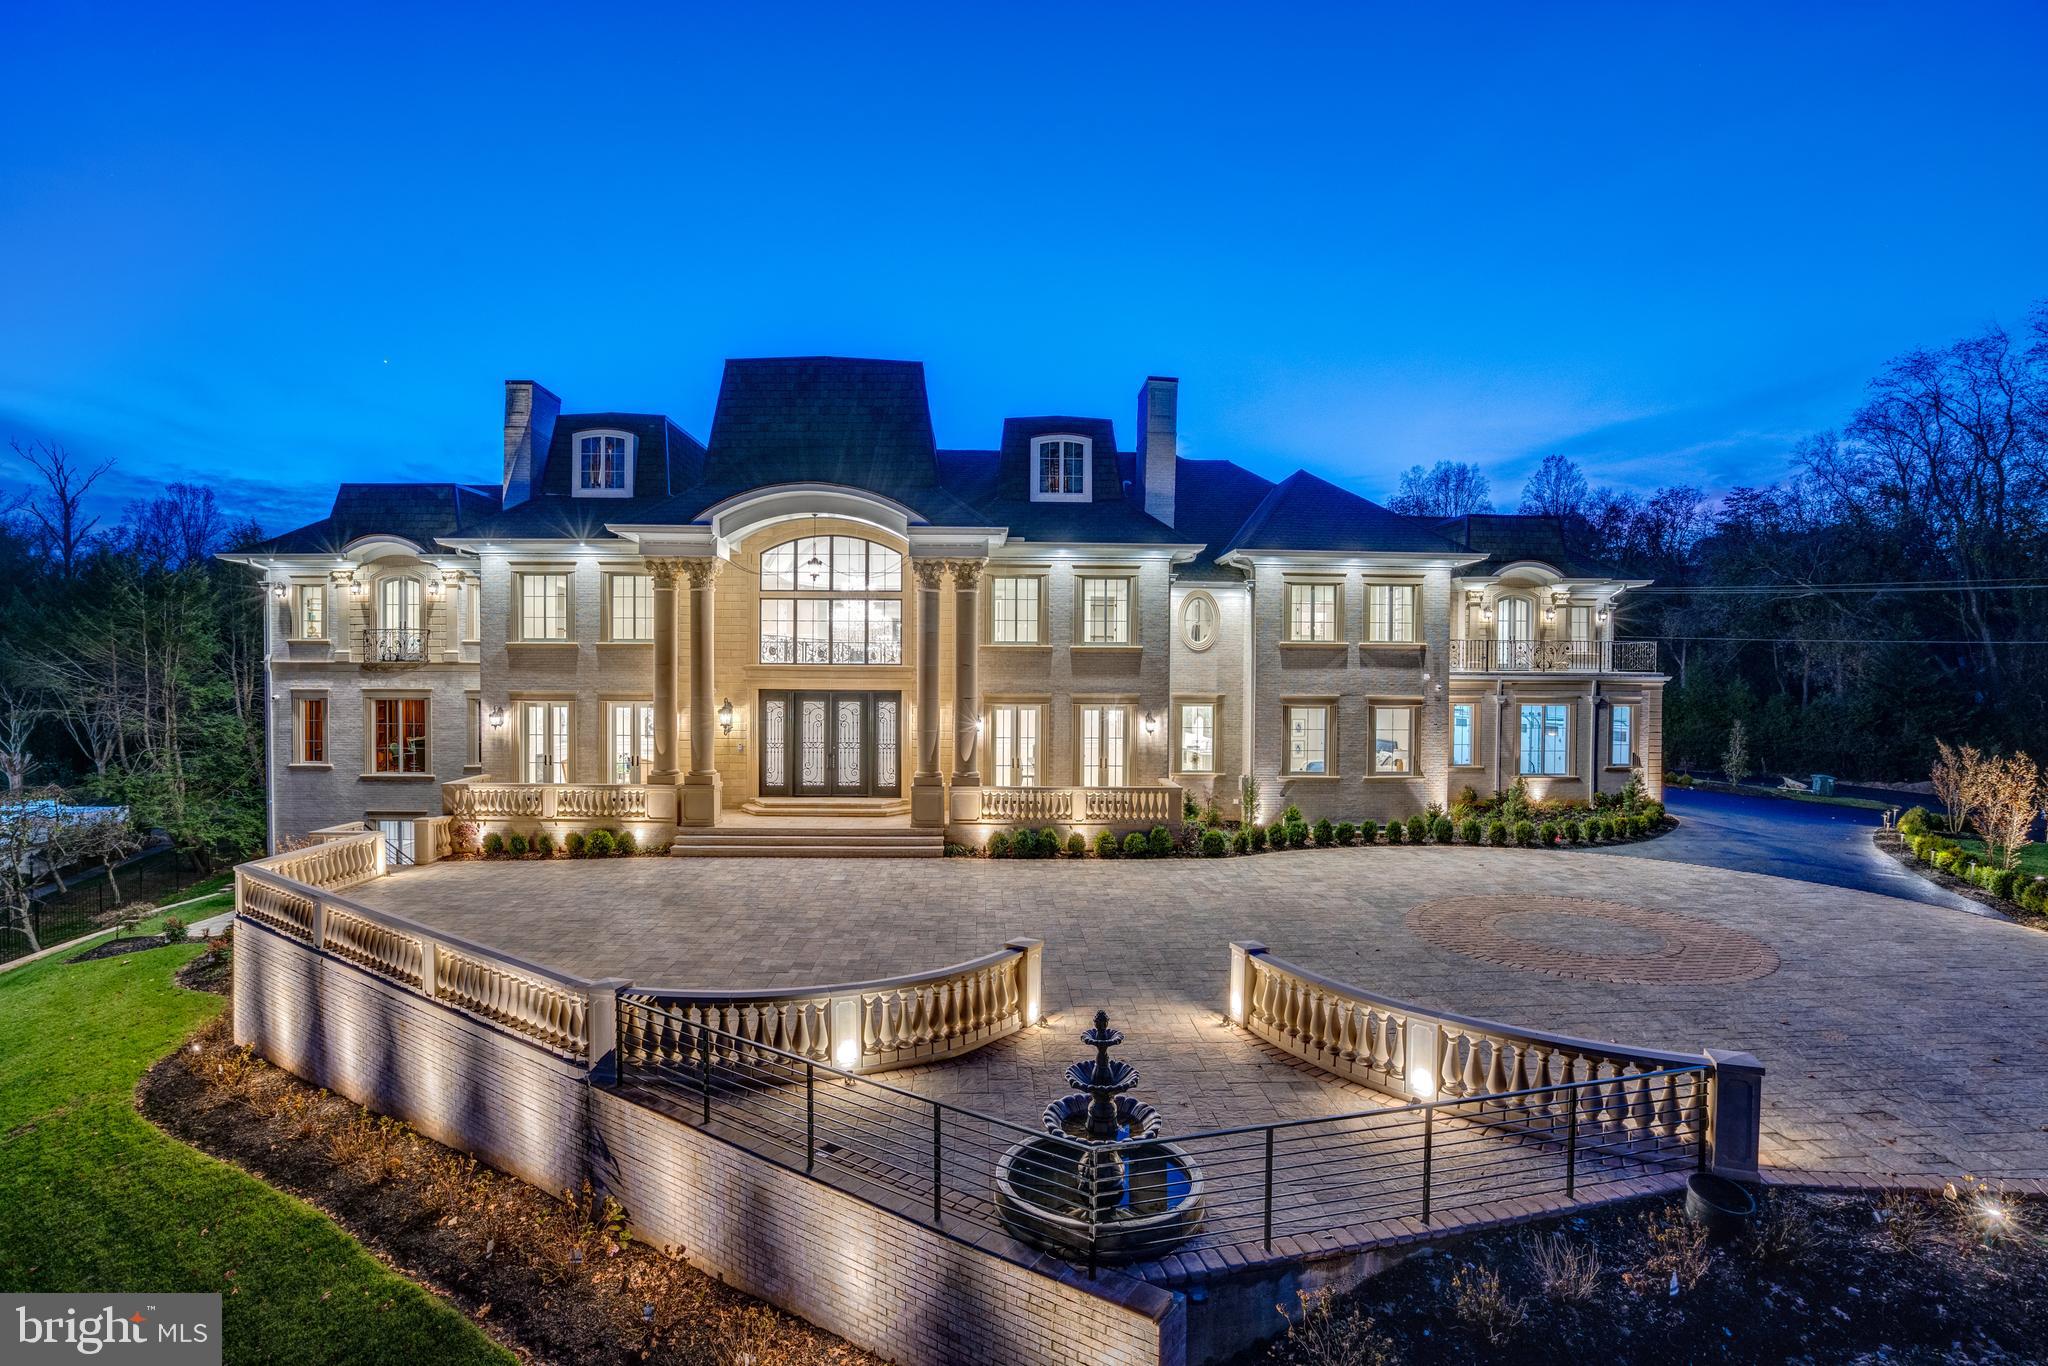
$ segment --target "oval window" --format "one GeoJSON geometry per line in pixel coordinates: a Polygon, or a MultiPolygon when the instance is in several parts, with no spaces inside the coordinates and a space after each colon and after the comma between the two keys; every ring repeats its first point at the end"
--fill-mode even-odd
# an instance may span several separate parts
{"type": "Polygon", "coordinates": [[[1212,597],[1205,592],[1197,592],[1190,595],[1184,603],[1182,611],[1183,639],[1189,650],[1200,651],[1208,649],[1215,641],[1218,622],[1218,609],[1212,597]]]}

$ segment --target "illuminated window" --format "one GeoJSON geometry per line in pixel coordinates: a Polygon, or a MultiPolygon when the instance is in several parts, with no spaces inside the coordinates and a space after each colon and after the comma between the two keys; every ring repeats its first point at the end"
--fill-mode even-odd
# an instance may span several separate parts
{"type": "Polygon", "coordinates": [[[1066,436],[1037,438],[1032,442],[1034,479],[1032,493],[1033,501],[1085,501],[1090,497],[1092,442],[1086,438],[1066,436]]]}
{"type": "Polygon", "coordinates": [[[997,644],[1040,644],[1040,611],[1042,580],[1034,576],[1005,576],[993,578],[991,589],[991,642],[997,644]]]}
{"type": "Polygon", "coordinates": [[[372,701],[372,771],[376,773],[426,773],[428,749],[426,723],[428,702],[423,698],[379,698],[372,701]]]}
{"type": "Polygon", "coordinates": [[[1082,626],[1081,643],[1094,645],[1131,643],[1131,580],[1127,578],[1083,578],[1081,582],[1082,626]]]}
{"type": "Polygon", "coordinates": [[[1337,585],[1329,583],[1291,583],[1286,586],[1288,617],[1288,640],[1293,642],[1334,643],[1339,639],[1337,625],[1337,585]]]}
{"type": "Polygon", "coordinates": [[[522,573],[517,576],[519,595],[519,639],[530,642],[568,639],[568,575],[556,573],[522,573]]]}
{"type": "Polygon", "coordinates": [[[1631,765],[1633,730],[1633,706],[1628,704],[1616,704],[1611,709],[1610,740],[1610,765],[1616,767],[1627,767],[1631,765]]]}
{"type": "Polygon", "coordinates": [[[1179,747],[1179,771],[1186,773],[1214,773],[1217,727],[1217,706],[1213,703],[1184,703],[1180,708],[1179,747]]]}
{"type": "Polygon", "coordinates": [[[813,535],[773,546],[761,556],[760,662],[771,664],[838,665],[893,665],[902,663],[902,554],[892,548],[856,537],[813,535]]]}
{"type": "Polygon", "coordinates": [[[1536,776],[1562,776],[1568,772],[1568,752],[1569,706],[1562,704],[1527,704],[1520,708],[1520,741],[1519,774],[1536,776]]]}
{"type": "Polygon", "coordinates": [[[1459,766],[1470,766],[1473,762],[1473,737],[1475,710],[1473,704],[1455,704],[1452,708],[1452,764],[1459,766]]]}
{"type": "Polygon", "coordinates": [[[295,627],[297,637],[306,640],[325,639],[325,602],[326,588],[324,584],[300,584],[293,589],[296,598],[295,627]]]}
{"type": "Polygon", "coordinates": [[[1416,640],[1416,605],[1418,589],[1415,585],[1374,584],[1368,586],[1368,640],[1372,642],[1412,642],[1416,640]]]}
{"type": "Polygon", "coordinates": [[[1040,785],[1041,779],[1041,708],[1034,705],[1001,704],[991,707],[988,717],[992,741],[995,786],[1003,787],[1027,787],[1040,785]]]}
{"type": "Polygon", "coordinates": [[[1406,706],[1373,706],[1374,772],[1381,775],[1407,774],[1415,771],[1413,747],[1414,709],[1406,706]]]}
{"type": "Polygon", "coordinates": [[[1331,771],[1329,760],[1329,707],[1325,705],[1291,705],[1285,708],[1285,717],[1288,747],[1287,758],[1287,773],[1308,775],[1325,774],[1331,771]]]}
{"type": "Polygon", "coordinates": [[[1122,706],[1087,706],[1080,709],[1081,767],[1082,785],[1089,787],[1120,787],[1126,785],[1129,711],[1122,706]]]}
{"type": "Polygon", "coordinates": [[[652,576],[643,574],[612,574],[607,577],[610,640],[620,642],[653,640],[653,621],[652,576]]]}
{"type": "Polygon", "coordinates": [[[624,432],[585,432],[575,436],[576,474],[575,495],[581,497],[629,497],[633,487],[632,464],[634,437],[624,432]]]}
{"type": "Polygon", "coordinates": [[[327,700],[323,697],[305,697],[298,700],[297,732],[298,736],[296,762],[318,764],[326,763],[326,740],[327,700]]]}

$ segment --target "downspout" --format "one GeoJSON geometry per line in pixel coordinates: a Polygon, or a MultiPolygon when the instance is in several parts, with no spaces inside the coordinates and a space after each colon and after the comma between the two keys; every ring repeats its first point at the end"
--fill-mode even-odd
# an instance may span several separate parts
{"type": "Polygon", "coordinates": [[[1589,722],[1587,778],[1588,782],[1588,806],[1592,805],[1598,789],[1599,718],[1604,700],[1601,695],[1599,679],[1589,680],[1589,722]]]}
{"type": "MultiPolygon", "coordinates": [[[[266,718],[264,734],[266,785],[266,853],[277,853],[275,815],[276,787],[275,756],[275,708],[277,699],[274,670],[274,638],[276,612],[265,574],[266,580],[262,597],[265,609],[264,707],[266,718]]],[[[294,606],[287,588],[287,606],[294,606]]],[[[326,588],[323,575],[322,592],[326,588]]]]}
{"type": "MultiPolygon", "coordinates": [[[[1258,630],[1255,591],[1255,574],[1247,573],[1245,584],[1247,627],[1245,634],[1246,715],[1241,723],[1242,775],[1257,784],[1255,770],[1256,732],[1260,711],[1256,679],[1256,639],[1258,630]]],[[[1241,821],[1245,820],[1250,813],[1240,810],[1241,821]]]]}

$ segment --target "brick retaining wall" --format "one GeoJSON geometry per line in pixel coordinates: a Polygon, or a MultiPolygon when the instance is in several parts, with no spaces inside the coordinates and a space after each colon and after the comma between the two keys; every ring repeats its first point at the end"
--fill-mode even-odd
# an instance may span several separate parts
{"type": "Polygon", "coordinates": [[[470,1016],[241,917],[236,923],[234,1037],[273,1063],[551,1192],[574,1188],[587,1176],[623,1204],[639,1237],[682,1249],[692,1265],[897,1362],[1029,1366],[1183,1366],[1186,1329],[1184,1305],[1167,1291],[1107,1270],[1096,1279],[985,1232],[973,1242],[941,1233],[778,1165],[611,1092],[589,1086],[584,1068],[470,1016]]]}

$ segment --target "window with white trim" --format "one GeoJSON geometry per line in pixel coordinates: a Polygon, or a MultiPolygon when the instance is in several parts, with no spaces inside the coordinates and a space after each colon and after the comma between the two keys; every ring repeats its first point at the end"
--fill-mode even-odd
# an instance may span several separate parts
{"type": "Polygon", "coordinates": [[[1288,583],[1286,587],[1287,619],[1287,641],[1305,643],[1334,643],[1338,641],[1338,585],[1331,583],[1288,583]]]}
{"type": "Polygon", "coordinates": [[[1040,624],[1043,581],[1039,576],[999,576],[991,580],[991,642],[995,644],[1041,644],[1040,624]]]}
{"type": "Polygon", "coordinates": [[[1126,645],[1131,643],[1131,598],[1132,582],[1129,578],[1090,577],[1080,580],[1082,615],[1081,643],[1091,645],[1126,645]]]}
{"type": "Polygon", "coordinates": [[[562,573],[524,572],[517,575],[519,640],[529,642],[560,641],[568,639],[569,604],[569,576],[562,573]]]}
{"type": "Polygon", "coordinates": [[[1610,709],[1610,750],[1609,765],[1615,767],[1631,767],[1634,707],[1630,704],[1615,704],[1610,709]]]}
{"type": "Polygon", "coordinates": [[[1032,501],[1087,501],[1091,492],[1092,440],[1083,437],[1060,435],[1035,438],[1032,443],[1032,501]]]}
{"type": "Polygon", "coordinates": [[[1208,591],[1196,590],[1187,595],[1182,608],[1182,639],[1187,648],[1195,652],[1206,651],[1216,640],[1219,615],[1217,604],[1208,591]]]}
{"type": "Polygon", "coordinates": [[[481,589],[480,580],[465,579],[460,582],[459,590],[463,598],[464,640],[469,641],[479,641],[481,634],[480,626],[481,620],[481,589]]]}
{"type": "Polygon", "coordinates": [[[481,768],[483,763],[484,714],[480,697],[472,695],[467,698],[467,767],[481,768]]]}
{"type": "Polygon", "coordinates": [[[631,435],[623,432],[598,431],[578,433],[574,439],[576,466],[575,495],[579,497],[630,497],[633,490],[632,460],[635,442],[631,435]]]}
{"type": "Polygon", "coordinates": [[[994,785],[1001,787],[1033,787],[1041,784],[1042,707],[1031,704],[996,704],[989,709],[988,720],[993,761],[994,785]]]}
{"type": "Polygon", "coordinates": [[[636,642],[653,640],[653,620],[652,575],[631,573],[615,573],[607,576],[609,640],[616,642],[636,642]]]}
{"type": "Polygon", "coordinates": [[[305,640],[320,640],[326,637],[325,614],[326,585],[322,584],[301,584],[294,587],[295,604],[294,631],[296,637],[305,640]]]}
{"type": "Polygon", "coordinates": [[[420,579],[409,576],[391,576],[380,580],[378,594],[378,626],[386,631],[419,632],[422,628],[422,595],[420,579]]]}
{"type": "Polygon", "coordinates": [[[1404,775],[1415,772],[1415,759],[1413,743],[1415,710],[1411,705],[1372,706],[1374,759],[1373,770],[1377,775],[1404,775]]]}
{"type": "Polygon", "coordinates": [[[1368,617],[1368,641],[1378,643],[1412,643],[1417,639],[1416,630],[1418,587],[1412,584],[1372,584],[1367,587],[1368,617]]]}
{"type": "Polygon", "coordinates": [[[521,705],[521,734],[527,784],[562,784],[568,782],[571,736],[571,704],[565,701],[528,701],[521,705]]]}
{"type": "Polygon", "coordinates": [[[372,701],[372,773],[428,773],[427,698],[379,698],[372,701]]]}
{"type": "Polygon", "coordinates": [[[854,536],[811,536],[786,542],[762,552],[759,662],[766,664],[852,665],[893,665],[902,663],[902,554],[887,546],[854,536]]]}
{"type": "Polygon", "coordinates": [[[1457,766],[1469,766],[1473,765],[1475,717],[1475,707],[1472,703],[1452,705],[1452,765],[1457,766]]]}
{"type": "Polygon", "coordinates": [[[1569,772],[1569,706],[1564,704],[1523,704],[1520,709],[1520,751],[1518,767],[1519,774],[1533,776],[1563,776],[1569,772]]]}
{"type": "Polygon", "coordinates": [[[1288,705],[1284,710],[1287,741],[1286,772],[1291,775],[1323,775],[1331,772],[1330,755],[1330,709],[1327,704],[1288,705]]]}
{"type": "Polygon", "coordinates": [[[1121,787],[1127,785],[1127,762],[1129,723],[1129,708],[1122,706],[1091,706],[1080,708],[1081,782],[1085,787],[1121,787]]]}
{"type": "Polygon", "coordinates": [[[1179,723],[1178,772],[1194,774],[1206,774],[1216,772],[1217,704],[1209,702],[1195,703],[1180,703],[1179,723]]]}
{"type": "Polygon", "coordinates": [[[654,710],[650,701],[610,702],[607,707],[607,728],[610,783],[625,784],[641,781],[653,764],[655,731],[654,710]]]}
{"type": "Polygon", "coordinates": [[[327,764],[327,709],[328,699],[324,696],[302,696],[296,702],[296,739],[294,763],[327,764]]]}

